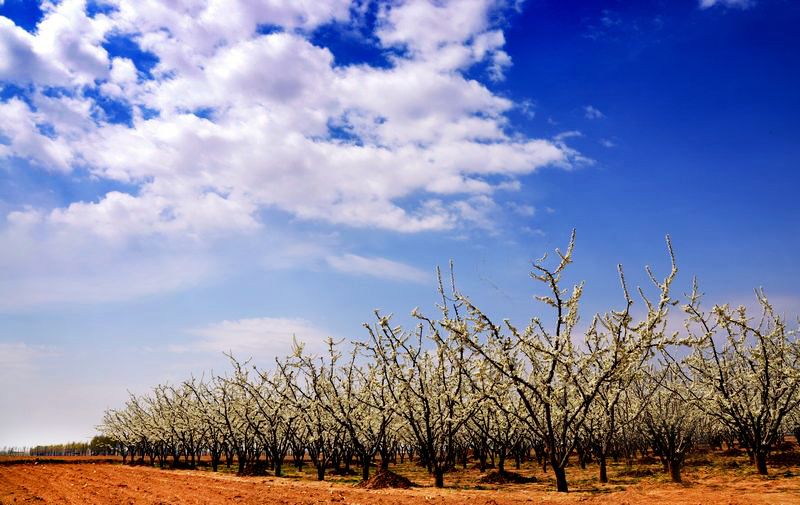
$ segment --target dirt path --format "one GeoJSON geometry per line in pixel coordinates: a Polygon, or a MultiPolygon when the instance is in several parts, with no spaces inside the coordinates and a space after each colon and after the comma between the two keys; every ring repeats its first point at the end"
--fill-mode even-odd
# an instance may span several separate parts
{"type": "Polygon", "coordinates": [[[217,503],[270,504],[410,504],[546,504],[609,503],[635,505],[678,504],[692,505],[703,504],[735,505],[800,504],[800,481],[797,477],[768,480],[748,478],[725,483],[712,478],[686,486],[663,483],[643,482],[625,487],[616,487],[614,491],[578,492],[562,495],[534,487],[518,486],[495,490],[436,489],[425,487],[408,490],[361,490],[345,484],[277,479],[270,477],[241,477],[198,471],[168,471],[151,468],[104,464],[12,465],[0,467],[0,503],[134,504],[196,504],[217,503]]]}

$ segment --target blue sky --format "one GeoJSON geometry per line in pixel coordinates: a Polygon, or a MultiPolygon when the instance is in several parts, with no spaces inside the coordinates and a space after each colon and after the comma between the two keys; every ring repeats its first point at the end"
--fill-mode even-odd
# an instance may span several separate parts
{"type": "Polygon", "coordinates": [[[686,292],[696,274],[711,303],[752,304],[752,288],[762,285],[781,311],[790,316],[800,312],[800,204],[797,196],[800,149],[800,35],[800,4],[778,0],[595,1],[541,0],[271,2],[269,9],[256,0],[216,2],[80,1],[42,2],[0,0],[0,404],[16,406],[0,417],[0,446],[88,438],[105,408],[120,405],[127,393],[209,370],[225,370],[224,349],[262,361],[287,351],[293,333],[317,350],[326,336],[356,339],[377,307],[407,322],[412,307],[434,308],[434,268],[454,259],[461,289],[494,315],[522,321],[541,310],[531,298],[540,291],[527,277],[529,260],[565,243],[573,227],[579,237],[570,280],[587,280],[583,318],[619,305],[616,263],[623,263],[632,284],[645,284],[644,264],[663,274],[668,265],[663,235],[672,235],[680,269],[677,294],[686,292]]]}

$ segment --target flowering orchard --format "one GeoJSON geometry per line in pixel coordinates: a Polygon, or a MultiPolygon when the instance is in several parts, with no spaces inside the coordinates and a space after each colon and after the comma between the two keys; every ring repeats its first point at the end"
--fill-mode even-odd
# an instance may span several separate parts
{"type": "Polygon", "coordinates": [[[723,443],[746,450],[759,474],[768,473],[770,451],[800,424],[800,347],[796,332],[774,309],[762,291],[757,291],[758,313],[725,305],[703,306],[697,283],[683,302],[671,293],[677,269],[669,238],[667,244],[672,267],[662,279],[646,268],[653,289],[634,291],[644,310],[633,311],[634,298],[620,266],[621,304],[595,317],[579,332],[580,301],[584,285],[564,286],[563,275],[573,261],[574,233],[565,252],[556,249],[556,262],[548,263],[546,256],[533,264],[532,276],[547,292],[537,298],[553,312],[553,318],[534,318],[524,327],[490,317],[456,289],[453,273],[446,283],[439,272],[440,301],[435,318],[415,309],[416,326],[404,328],[393,323],[391,317],[377,312],[373,323],[365,325],[365,338],[350,344],[328,340],[328,352],[312,356],[298,342],[287,356],[266,367],[229,356],[233,368],[226,374],[155,387],[149,395],[131,396],[123,408],[107,411],[99,430],[114,443],[126,462],[195,467],[201,457],[210,458],[212,469],[235,466],[241,474],[271,471],[279,477],[286,465],[313,465],[318,479],[357,466],[366,481],[373,465],[386,471],[391,463],[414,461],[426,468],[440,488],[450,470],[473,461],[483,472],[492,461],[502,475],[509,465],[535,458],[545,471],[553,471],[558,491],[567,492],[569,464],[597,464],[599,482],[607,482],[607,459],[620,457],[631,466],[638,454],[658,457],[673,481],[680,481],[684,459],[698,444],[721,447],[723,443]],[[670,319],[678,317],[686,321],[682,330],[671,331],[670,319]]]}

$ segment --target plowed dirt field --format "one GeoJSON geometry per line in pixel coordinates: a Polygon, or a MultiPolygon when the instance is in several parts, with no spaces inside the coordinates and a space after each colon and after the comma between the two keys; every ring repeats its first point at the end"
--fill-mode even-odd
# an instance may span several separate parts
{"type": "Polygon", "coordinates": [[[0,466],[0,503],[137,504],[197,504],[216,503],[273,504],[425,504],[509,504],[536,503],[541,504],[608,503],[633,505],[682,504],[752,505],[757,504],[800,504],[800,478],[782,476],[767,479],[756,476],[704,475],[682,485],[651,479],[641,479],[626,485],[612,485],[576,491],[563,495],[548,490],[541,484],[510,485],[502,488],[476,489],[419,487],[406,490],[367,490],[354,488],[350,482],[319,482],[296,478],[240,477],[230,474],[213,474],[207,471],[178,471],[110,464],[44,464],[16,464],[0,466]]]}

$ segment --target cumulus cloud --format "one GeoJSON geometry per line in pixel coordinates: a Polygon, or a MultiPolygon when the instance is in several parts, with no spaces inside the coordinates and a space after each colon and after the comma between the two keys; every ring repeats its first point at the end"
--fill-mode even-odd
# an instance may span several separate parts
{"type": "Polygon", "coordinates": [[[0,16],[0,80],[20,85],[25,85],[31,82],[35,82],[45,85],[53,85],[68,82],[68,73],[58,62],[51,60],[36,47],[36,38],[21,28],[15,25],[10,19],[0,16]]]}
{"type": "Polygon", "coordinates": [[[480,64],[484,80],[500,80],[512,62],[504,51],[505,37],[495,20],[500,4],[492,0],[428,1],[411,0],[381,5],[372,41],[388,54],[386,64],[339,65],[332,50],[310,42],[310,32],[326,23],[354,24],[349,1],[220,0],[213,2],[177,2],[109,0],[105,12],[88,16],[84,0],[43,3],[44,17],[31,34],[0,16],[0,82],[24,85],[27,96],[0,102],[0,158],[16,157],[44,170],[79,173],[126,188],[106,191],[95,198],[69,202],[55,208],[17,209],[8,226],[35,221],[44,247],[51,236],[69,236],[110,250],[148,240],[203,241],[239,234],[268,233],[259,217],[266,211],[279,211],[295,219],[359,228],[376,228],[406,233],[491,225],[495,192],[519,189],[518,178],[548,165],[567,166],[581,158],[560,140],[531,139],[514,131],[507,115],[516,105],[466,73],[480,64]],[[112,36],[153,57],[148,69],[135,57],[110,53],[105,44],[112,36]],[[114,120],[109,108],[124,112],[125,120],[114,120]]]}
{"type": "Polygon", "coordinates": [[[38,52],[50,61],[58,62],[66,68],[74,84],[92,84],[94,80],[107,77],[109,70],[109,60],[107,51],[101,46],[106,34],[113,29],[113,24],[106,16],[102,15],[92,18],[86,14],[86,0],[63,0],[57,4],[46,1],[43,5],[45,15],[42,21],[38,24],[34,44],[38,52]]]}
{"type": "Polygon", "coordinates": [[[0,158],[13,156],[28,159],[34,164],[49,170],[69,172],[72,168],[71,163],[73,157],[72,150],[66,141],[62,138],[51,138],[40,131],[40,125],[44,124],[47,118],[44,114],[34,112],[21,100],[15,98],[0,104],[0,134],[7,139],[7,144],[0,143],[0,158]]]}

